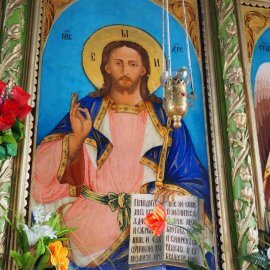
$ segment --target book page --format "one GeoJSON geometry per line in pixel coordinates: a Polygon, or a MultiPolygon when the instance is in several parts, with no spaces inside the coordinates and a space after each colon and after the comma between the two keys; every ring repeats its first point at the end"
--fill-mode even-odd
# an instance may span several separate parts
{"type": "Polygon", "coordinates": [[[196,246],[192,239],[190,239],[185,229],[191,230],[190,224],[191,226],[195,221],[200,222],[201,218],[201,207],[200,201],[197,197],[193,196],[176,196],[174,202],[168,202],[166,205],[167,219],[174,223],[174,225],[166,225],[164,241],[165,241],[164,248],[164,261],[178,262],[176,264],[183,263],[187,260],[193,261],[200,264],[202,263],[201,253],[198,246],[196,246]],[[184,228],[180,228],[180,226],[184,228]]]}
{"type": "Polygon", "coordinates": [[[152,231],[148,229],[144,223],[144,219],[147,213],[152,213],[156,203],[154,200],[154,195],[148,194],[132,194],[131,219],[130,241],[129,248],[129,264],[139,264],[155,262],[155,264],[158,262],[163,262],[163,250],[164,240],[162,236],[158,237],[157,236],[153,236],[152,231]]]}

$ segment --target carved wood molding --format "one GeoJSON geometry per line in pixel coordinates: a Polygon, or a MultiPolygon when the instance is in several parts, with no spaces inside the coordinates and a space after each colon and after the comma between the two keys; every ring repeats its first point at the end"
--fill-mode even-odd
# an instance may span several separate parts
{"type": "Polygon", "coordinates": [[[270,27],[270,3],[268,8],[257,6],[246,6],[242,5],[242,8],[241,8],[244,21],[245,31],[245,35],[247,43],[248,58],[249,62],[250,63],[252,56],[254,47],[256,43],[260,36],[267,27],[270,27]]]}
{"type": "Polygon", "coordinates": [[[43,45],[45,42],[51,28],[55,20],[61,13],[65,8],[74,2],[76,1],[74,0],[44,0],[44,13],[42,25],[42,29],[41,34],[42,32],[41,42],[42,42],[41,46],[43,47],[43,45]]]}
{"type": "Polygon", "coordinates": [[[243,5],[257,7],[263,7],[268,8],[270,7],[270,3],[269,0],[242,0],[241,3],[243,5]]]}

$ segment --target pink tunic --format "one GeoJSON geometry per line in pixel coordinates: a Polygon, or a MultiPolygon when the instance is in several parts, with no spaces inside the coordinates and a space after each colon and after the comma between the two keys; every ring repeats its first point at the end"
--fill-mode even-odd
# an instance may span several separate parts
{"type": "MultiPolygon", "coordinates": [[[[109,192],[119,193],[123,192],[128,193],[139,193],[140,188],[143,181],[144,167],[140,162],[147,117],[147,112],[144,110],[138,114],[122,113],[117,113],[108,109],[109,127],[113,149],[101,168],[97,170],[89,157],[85,144],[83,148],[85,165],[84,184],[94,191],[105,195],[109,192]]],[[[101,204],[80,196],[76,199],[72,205],[65,213],[64,219],[68,227],[77,227],[74,233],[70,236],[73,249],[79,249],[76,251],[85,256],[99,252],[108,248],[114,243],[121,233],[117,219],[119,210],[112,212],[108,206],[101,204]]],[[[62,140],[42,144],[39,148],[37,152],[33,192],[34,199],[38,202],[48,203],[69,196],[69,184],[59,184],[56,175],[60,163],[62,147],[62,140]]]]}

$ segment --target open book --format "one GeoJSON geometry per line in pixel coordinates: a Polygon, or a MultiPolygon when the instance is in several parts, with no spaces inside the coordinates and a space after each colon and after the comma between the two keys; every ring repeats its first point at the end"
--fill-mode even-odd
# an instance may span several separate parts
{"type": "Polygon", "coordinates": [[[165,230],[161,236],[153,236],[151,230],[147,228],[144,223],[144,219],[147,213],[152,213],[156,203],[154,200],[154,196],[150,194],[133,194],[132,196],[131,219],[129,253],[129,259],[130,269],[136,269],[148,266],[161,265],[163,264],[184,267],[186,259],[202,265],[202,258],[200,250],[188,236],[186,230],[176,226],[181,226],[187,229],[195,222],[199,222],[202,220],[203,208],[203,204],[201,200],[194,196],[175,196],[174,202],[169,202],[163,205],[166,210],[168,220],[173,220],[174,225],[166,224],[165,230]]]}

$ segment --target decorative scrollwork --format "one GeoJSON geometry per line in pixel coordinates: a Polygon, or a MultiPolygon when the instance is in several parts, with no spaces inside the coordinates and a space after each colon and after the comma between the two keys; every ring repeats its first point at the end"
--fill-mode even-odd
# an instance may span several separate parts
{"type": "MultiPolygon", "coordinates": [[[[238,238],[238,251],[240,255],[256,252],[258,243],[255,237],[258,233],[256,222],[257,219],[256,210],[254,179],[251,163],[250,143],[249,132],[247,126],[246,104],[245,99],[243,81],[243,76],[242,65],[240,60],[239,43],[237,32],[233,1],[216,0],[216,4],[218,12],[219,34],[219,38],[221,46],[223,65],[223,76],[225,87],[226,110],[227,116],[227,129],[229,141],[229,148],[232,171],[231,172],[234,195],[234,203],[235,217],[237,226],[238,238]]],[[[247,269],[250,264],[246,262],[242,262],[241,269],[247,269]]]]}
{"type": "Polygon", "coordinates": [[[251,61],[253,50],[255,45],[263,30],[270,26],[270,10],[265,8],[253,7],[242,6],[242,12],[244,20],[245,30],[245,34],[247,42],[248,60],[251,61]]]}
{"type": "Polygon", "coordinates": [[[241,4],[244,5],[248,6],[259,7],[270,8],[270,4],[269,0],[241,0],[241,4]]]}
{"type": "Polygon", "coordinates": [[[76,1],[74,0],[45,0],[44,3],[44,17],[42,26],[43,30],[42,31],[42,36],[41,38],[43,45],[45,41],[53,24],[55,20],[64,9],[65,8],[72,3],[76,1]]]}

